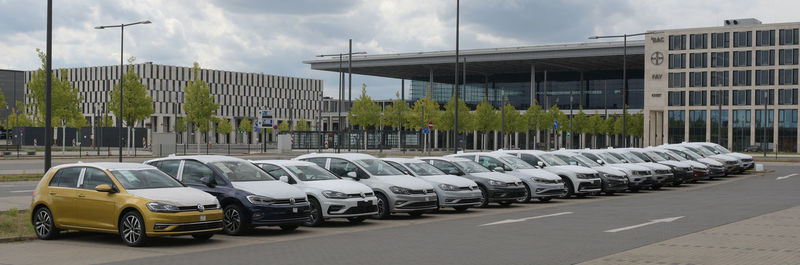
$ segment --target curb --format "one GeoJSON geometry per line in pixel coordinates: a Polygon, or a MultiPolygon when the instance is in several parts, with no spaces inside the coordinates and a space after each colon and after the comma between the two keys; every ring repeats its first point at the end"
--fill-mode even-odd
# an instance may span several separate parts
{"type": "Polygon", "coordinates": [[[4,243],[8,243],[25,241],[29,241],[37,239],[37,236],[33,235],[28,235],[26,236],[6,237],[0,237],[0,244],[4,243]]]}

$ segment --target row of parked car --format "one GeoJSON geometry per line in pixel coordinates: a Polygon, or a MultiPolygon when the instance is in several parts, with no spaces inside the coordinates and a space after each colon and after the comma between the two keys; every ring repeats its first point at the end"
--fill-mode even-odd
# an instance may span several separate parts
{"type": "Polygon", "coordinates": [[[501,150],[490,152],[460,153],[438,157],[396,158],[377,158],[367,154],[351,153],[342,154],[328,153],[302,155],[291,160],[267,160],[251,161],[225,156],[171,156],[147,161],[143,164],[123,163],[75,163],[54,167],[46,173],[34,191],[32,203],[32,222],[39,239],[53,239],[62,230],[83,230],[119,234],[127,245],[137,246],[143,245],[148,237],[189,234],[198,239],[209,239],[218,231],[238,236],[257,226],[276,226],[289,231],[297,229],[300,225],[317,226],[331,218],[345,218],[355,224],[371,217],[381,219],[401,213],[417,216],[443,208],[464,211],[471,207],[485,207],[492,202],[502,205],[528,202],[534,199],[545,202],[552,199],[659,188],[739,173],[754,166],[752,157],[730,151],[714,143],[685,143],[644,148],[560,150],[551,152],[531,150],[501,150]]]}

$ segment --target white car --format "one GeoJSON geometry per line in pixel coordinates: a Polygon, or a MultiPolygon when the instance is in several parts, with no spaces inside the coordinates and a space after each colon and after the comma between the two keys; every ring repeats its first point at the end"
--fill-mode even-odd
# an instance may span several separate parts
{"type": "Polygon", "coordinates": [[[460,157],[469,159],[474,161],[488,169],[504,173],[508,173],[521,179],[526,188],[527,193],[524,199],[519,202],[528,202],[532,198],[536,198],[542,201],[548,201],[553,198],[565,196],[566,190],[564,185],[564,181],[557,175],[547,171],[539,169],[512,155],[490,152],[474,152],[472,153],[463,153],[448,155],[448,157],[460,157]]]}
{"type": "Polygon", "coordinates": [[[529,164],[540,168],[555,174],[562,178],[565,184],[567,191],[565,197],[571,197],[572,195],[581,196],[594,193],[599,193],[602,189],[602,181],[598,172],[590,168],[567,164],[567,163],[551,154],[542,151],[534,150],[517,150],[511,151],[501,150],[497,152],[516,156],[529,164]]]}
{"type": "Polygon", "coordinates": [[[597,162],[598,164],[605,165],[624,171],[629,178],[629,190],[632,192],[637,192],[641,189],[646,188],[650,188],[657,183],[654,173],[651,169],[640,165],[631,164],[621,160],[610,154],[605,150],[591,150],[587,149],[585,150],[574,150],[578,153],[597,162]]]}
{"type": "Polygon", "coordinates": [[[708,143],[696,143],[715,153],[725,155],[731,156],[737,158],[741,160],[743,165],[743,170],[751,169],[754,168],[754,161],[751,155],[744,154],[736,152],[732,152],[719,144],[707,142],[708,143]]]}
{"type": "Polygon", "coordinates": [[[715,177],[723,177],[727,175],[726,172],[725,165],[721,162],[715,159],[707,158],[703,157],[703,156],[685,148],[678,146],[671,146],[664,145],[657,147],[668,151],[675,155],[679,156],[691,161],[695,161],[703,164],[709,167],[709,174],[708,179],[711,179],[715,177]]]}
{"type": "Polygon", "coordinates": [[[744,166],[741,160],[735,157],[721,154],[717,154],[706,149],[700,146],[695,144],[684,143],[682,144],[674,144],[677,146],[684,148],[704,157],[714,159],[724,164],[725,168],[726,174],[730,174],[739,172],[743,171],[744,166]]]}
{"type": "Polygon", "coordinates": [[[306,192],[311,206],[310,220],[304,224],[311,226],[320,226],[326,219],[337,218],[345,218],[349,221],[355,223],[361,222],[371,215],[377,214],[377,198],[371,188],[363,184],[348,180],[343,180],[315,164],[310,162],[291,160],[261,160],[252,162],[270,174],[306,192]]]}
{"type": "Polygon", "coordinates": [[[647,162],[641,159],[637,156],[629,151],[624,149],[617,149],[611,148],[607,150],[609,155],[616,156],[620,160],[628,163],[632,163],[646,167],[652,170],[655,176],[657,183],[652,186],[651,189],[656,190],[667,184],[672,182],[674,178],[674,174],[669,166],[659,164],[651,162],[647,162]]]}
{"type": "Polygon", "coordinates": [[[664,159],[671,161],[676,161],[688,164],[692,170],[692,175],[688,181],[693,182],[702,179],[709,179],[711,174],[709,166],[700,162],[687,159],[684,157],[669,150],[663,148],[657,147],[648,147],[643,150],[645,150],[664,159]]]}
{"type": "Polygon", "coordinates": [[[492,171],[471,160],[465,158],[451,157],[421,157],[420,159],[449,174],[469,179],[477,183],[483,198],[479,207],[486,207],[490,203],[497,203],[502,206],[506,206],[525,198],[527,195],[527,190],[522,181],[518,178],[508,174],[492,171]]]}
{"type": "Polygon", "coordinates": [[[602,180],[602,191],[608,195],[612,195],[617,192],[623,192],[629,189],[629,176],[626,172],[607,165],[602,165],[580,154],[571,151],[562,150],[556,151],[549,153],[563,161],[569,165],[585,167],[598,171],[602,180]]]}
{"type": "Polygon", "coordinates": [[[653,151],[637,148],[626,148],[625,150],[636,156],[645,162],[654,163],[670,167],[670,168],[673,173],[673,177],[671,183],[674,186],[679,186],[683,183],[687,183],[691,181],[694,175],[693,168],[689,163],[667,159],[659,155],[652,152],[653,151]]]}
{"type": "Polygon", "coordinates": [[[321,154],[313,153],[299,156],[295,159],[314,163],[336,175],[353,181],[357,181],[371,188],[376,193],[378,208],[378,212],[375,217],[381,219],[387,218],[393,213],[407,213],[413,216],[419,216],[427,212],[438,209],[438,198],[433,186],[425,181],[405,174],[383,161],[370,155],[355,153],[321,154]]]}
{"type": "Polygon", "coordinates": [[[383,160],[396,168],[409,175],[425,180],[434,186],[437,194],[440,208],[451,207],[458,211],[464,211],[471,207],[478,207],[483,199],[481,191],[476,182],[465,178],[446,174],[430,164],[418,159],[400,158],[384,158],[383,160]]]}

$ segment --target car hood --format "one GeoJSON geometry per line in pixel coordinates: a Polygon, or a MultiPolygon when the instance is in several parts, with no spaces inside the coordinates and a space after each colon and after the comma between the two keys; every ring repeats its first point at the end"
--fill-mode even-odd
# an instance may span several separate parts
{"type": "Polygon", "coordinates": [[[698,168],[703,169],[709,168],[706,165],[700,162],[689,160],[685,161],[679,161],[690,165],[694,168],[698,168]]]}
{"type": "Polygon", "coordinates": [[[538,177],[551,180],[560,180],[561,178],[557,175],[555,174],[542,169],[519,169],[516,171],[518,171],[522,174],[533,177],[538,177]]]}
{"type": "Polygon", "coordinates": [[[296,198],[304,197],[306,196],[305,192],[286,183],[279,181],[248,181],[244,182],[232,182],[233,187],[253,194],[265,196],[277,199],[296,198]]]}
{"type": "Polygon", "coordinates": [[[591,168],[601,173],[614,175],[625,176],[627,175],[625,171],[615,168],[608,166],[602,165],[604,166],[599,166],[593,167],[591,168]]]}
{"type": "Polygon", "coordinates": [[[596,170],[589,168],[580,166],[572,165],[563,165],[559,166],[550,166],[553,168],[562,169],[564,170],[582,174],[596,174],[597,172],[596,170]]]}
{"type": "Polygon", "coordinates": [[[433,186],[429,183],[425,181],[412,176],[404,175],[395,175],[391,176],[373,176],[373,178],[378,181],[383,182],[391,186],[396,186],[411,189],[433,189],[433,186]]]}
{"type": "Polygon", "coordinates": [[[629,170],[638,171],[650,171],[651,169],[647,167],[640,165],[636,164],[624,163],[621,163],[617,164],[612,164],[608,166],[619,168],[624,168],[629,170]]]}
{"type": "Polygon", "coordinates": [[[337,179],[333,180],[306,181],[302,183],[303,186],[320,190],[328,190],[350,194],[356,194],[364,192],[372,192],[372,189],[365,185],[360,183],[348,180],[337,179]]]}
{"type": "Polygon", "coordinates": [[[723,166],[723,164],[718,161],[714,159],[706,158],[699,158],[698,161],[705,164],[717,166],[723,166]]]}
{"type": "Polygon", "coordinates": [[[638,164],[651,169],[665,170],[669,170],[672,169],[668,166],[650,162],[645,162],[643,163],[638,163],[638,164]]]}
{"type": "Polygon", "coordinates": [[[162,202],[176,206],[195,206],[199,204],[205,205],[214,204],[218,204],[218,200],[212,195],[201,190],[187,187],[177,187],[173,188],[143,189],[126,190],[129,194],[154,201],[162,202]]]}
{"type": "Polygon", "coordinates": [[[730,153],[722,154],[725,155],[741,159],[752,159],[754,158],[750,155],[739,153],[732,152],[730,153]]]}
{"type": "Polygon", "coordinates": [[[691,165],[687,163],[679,161],[666,160],[664,161],[657,162],[660,164],[669,165],[682,168],[687,168],[691,167],[691,165]]]}
{"type": "Polygon", "coordinates": [[[459,187],[470,187],[478,185],[474,181],[464,178],[456,176],[448,175],[435,175],[433,176],[420,176],[419,178],[434,184],[446,184],[453,185],[459,187]]]}
{"type": "Polygon", "coordinates": [[[500,181],[508,183],[510,183],[508,182],[514,183],[522,181],[517,177],[508,174],[496,172],[483,172],[481,173],[470,173],[470,175],[481,178],[484,178],[489,180],[500,181]]]}
{"type": "Polygon", "coordinates": [[[739,159],[738,158],[730,156],[726,154],[725,155],[721,154],[717,154],[717,155],[710,156],[708,157],[712,158],[725,161],[737,161],[738,163],[739,159]]]}

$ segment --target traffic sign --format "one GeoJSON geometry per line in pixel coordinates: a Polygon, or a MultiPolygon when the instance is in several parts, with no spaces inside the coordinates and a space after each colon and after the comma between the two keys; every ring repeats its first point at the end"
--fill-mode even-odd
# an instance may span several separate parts
{"type": "Polygon", "coordinates": [[[428,128],[423,128],[422,131],[423,134],[428,134],[430,133],[430,129],[428,128]]]}
{"type": "Polygon", "coordinates": [[[559,125],[558,121],[556,120],[554,120],[554,122],[553,126],[554,130],[557,130],[559,125]]]}
{"type": "Polygon", "coordinates": [[[253,132],[257,133],[260,132],[259,122],[257,121],[254,123],[253,132]]]}
{"type": "Polygon", "coordinates": [[[259,111],[261,128],[269,128],[273,126],[273,115],[272,111],[267,109],[264,109],[259,111]]]}
{"type": "Polygon", "coordinates": [[[428,129],[433,130],[433,121],[429,121],[428,124],[428,129]]]}

